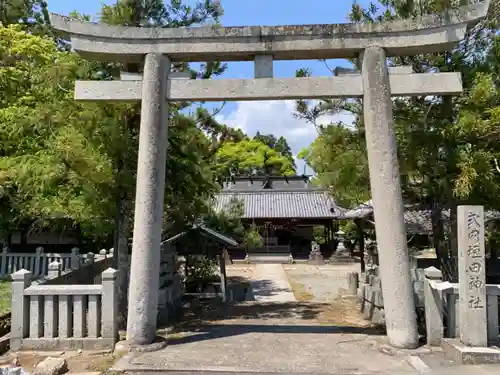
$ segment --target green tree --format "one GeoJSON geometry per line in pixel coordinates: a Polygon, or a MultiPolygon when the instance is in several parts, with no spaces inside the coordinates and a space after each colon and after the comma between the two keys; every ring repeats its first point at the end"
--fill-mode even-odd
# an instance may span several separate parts
{"type": "Polygon", "coordinates": [[[270,134],[265,135],[257,132],[253,139],[261,142],[267,145],[267,146],[281,154],[283,156],[289,159],[293,166],[294,171],[296,167],[294,158],[290,147],[286,139],[282,135],[278,140],[274,135],[270,134]]]}
{"type": "MultiPolygon", "coordinates": [[[[17,220],[12,220],[9,227],[3,228],[8,232],[15,228],[11,226],[21,222],[33,222],[33,218],[38,218],[37,223],[43,223],[46,219],[61,218],[71,218],[82,223],[89,223],[102,212],[95,200],[84,194],[93,191],[92,181],[101,181],[104,185],[108,180],[109,164],[99,156],[95,149],[87,148],[83,151],[76,143],[74,149],[62,149],[76,153],[80,152],[81,163],[72,165],[64,155],[55,155],[54,151],[59,141],[65,137],[68,124],[72,122],[97,121],[98,111],[87,112],[73,102],[72,93],[74,80],[78,78],[89,78],[90,64],[79,60],[77,56],[57,49],[55,43],[48,39],[35,36],[22,30],[21,24],[7,27],[0,27],[0,52],[3,57],[0,67],[0,88],[2,95],[0,99],[0,167],[3,177],[2,183],[4,193],[9,192],[9,198],[4,194],[5,202],[10,202],[17,208],[6,212],[17,212],[17,220]],[[79,174],[75,174],[75,168],[79,169],[79,174]]],[[[85,140],[80,138],[76,141],[85,145],[85,140]]]]}
{"type": "Polygon", "coordinates": [[[40,31],[38,27],[48,24],[49,16],[48,18],[47,2],[43,0],[0,0],[0,25],[7,26],[13,24],[21,24],[30,27],[31,30],[36,30],[40,31]]]}
{"type": "MultiPolygon", "coordinates": [[[[4,147],[2,168],[5,172],[3,193],[15,190],[15,198],[22,198],[22,211],[27,218],[48,219],[55,217],[68,218],[88,229],[87,233],[96,239],[105,239],[114,228],[114,244],[119,270],[126,268],[131,225],[140,117],[139,105],[104,105],[75,103],[72,99],[74,80],[79,79],[111,79],[117,70],[139,71],[141,67],[83,61],[75,55],[58,49],[53,41],[24,33],[20,29],[4,28],[9,31],[2,40],[4,49],[0,81],[2,85],[2,143],[4,147]]],[[[199,118],[182,115],[180,110],[190,103],[171,104],[171,126],[167,164],[166,211],[167,231],[179,227],[207,210],[208,199],[218,186],[214,183],[213,172],[205,155],[211,151],[209,142],[199,127],[199,118]]],[[[150,19],[150,24],[165,27],[185,26],[215,17],[219,11],[208,0],[190,9],[177,2],[165,7],[163,12],[157,13],[161,2],[150,2],[142,5],[150,9],[142,13],[142,17],[159,17],[154,24],[150,19]]],[[[120,17],[133,17],[136,24],[135,2],[120,1],[114,6],[103,7],[103,19],[116,23],[120,17]]],[[[225,69],[220,63],[210,62],[193,74],[206,78],[225,69]]],[[[119,279],[121,305],[126,306],[126,278],[119,279]]],[[[12,205],[10,212],[15,212],[17,199],[2,199],[12,205]]],[[[191,69],[185,64],[175,66],[176,69],[191,69]]],[[[89,17],[73,15],[85,19],[89,17]]]]}
{"type": "Polygon", "coordinates": [[[243,202],[237,198],[233,198],[229,203],[229,206],[224,208],[224,210],[220,212],[216,212],[212,210],[205,217],[205,222],[208,227],[215,229],[232,237],[241,244],[250,247],[260,247],[264,244],[256,226],[245,226],[242,220],[244,212],[243,202]]]}
{"type": "Polygon", "coordinates": [[[319,127],[319,133],[317,137],[309,147],[302,150],[297,156],[303,160],[316,172],[315,183],[328,189],[330,193],[342,206],[353,207],[369,199],[370,194],[369,187],[369,179],[365,141],[358,131],[349,128],[342,124],[336,124],[319,127]]]}
{"type": "MultiPolygon", "coordinates": [[[[169,135],[169,148],[167,155],[166,217],[167,221],[167,232],[196,216],[199,211],[203,209],[208,197],[216,187],[209,175],[209,169],[204,167],[207,161],[203,157],[204,153],[209,152],[206,141],[197,128],[197,123],[180,114],[179,110],[187,107],[191,103],[171,103],[170,108],[172,112],[171,121],[172,126],[169,135]]],[[[223,11],[216,1],[209,0],[197,1],[194,6],[188,6],[181,0],[177,0],[166,3],[161,0],[119,0],[113,5],[104,5],[101,11],[101,22],[116,25],[150,27],[184,27],[217,22],[223,11]]],[[[128,263],[127,259],[129,238],[131,234],[132,205],[135,186],[126,183],[116,185],[114,196],[116,204],[115,247],[117,255],[118,269],[124,269],[128,263]]],[[[200,71],[193,70],[187,63],[177,62],[173,64],[173,69],[179,71],[189,71],[194,76],[205,79],[221,73],[225,70],[225,64],[211,61],[202,64],[200,71]]],[[[119,152],[114,156],[114,165],[119,174],[125,176],[135,176],[137,156],[119,152]]],[[[134,150],[137,150],[137,139],[136,132],[139,127],[140,117],[139,105],[133,111],[121,119],[128,128],[123,130],[135,140],[134,150]]],[[[132,72],[141,72],[141,66],[137,64],[111,65],[112,71],[121,70],[132,72]]],[[[126,280],[120,280],[120,297],[122,306],[126,306],[126,280]]]]}
{"type": "MultiPolygon", "coordinates": [[[[456,251],[456,208],[457,204],[486,202],[484,198],[498,195],[494,164],[491,145],[479,140],[475,142],[471,152],[470,138],[476,130],[464,127],[463,116],[473,104],[467,94],[473,86],[477,74],[482,71],[497,71],[496,51],[498,23],[486,22],[477,25],[467,36],[466,40],[450,53],[428,54],[390,59],[390,63],[396,65],[411,65],[416,72],[453,71],[462,73],[465,95],[456,98],[446,97],[440,98],[418,97],[394,100],[394,113],[404,198],[409,203],[416,203],[432,209],[434,243],[440,257],[445,259],[451,251],[456,251]],[[442,213],[445,208],[451,211],[451,231],[449,241],[445,241],[442,213]]],[[[357,3],[353,4],[350,19],[354,22],[374,23],[403,18],[411,18],[444,10],[451,6],[450,1],[432,0],[415,2],[410,0],[379,0],[364,8],[357,3]]],[[[358,142],[364,137],[364,126],[361,114],[362,102],[356,100],[324,101],[313,107],[304,102],[297,102],[298,114],[313,123],[322,114],[348,110],[356,116],[357,120],[353,131],[359,135],[358,142]]],[[[490,199],[486,206],[493,207],[498,205],[498,201],[490,199]]],[[[495,139],[495,133],[489,128],[490,134],[483,139],[495,139]]],[[[335,162],[327,156],[322,163],[335,162]]],[[[336,189],[346,191],[345,186],[339,185],[336,189]]],[[[356,162],[367,163],[364,156],[356,162]]],[[[469,1],[462,1],[452,6],[465,4],[469,1]]],[[[310,73],[301,70],[302,75],[310,73]]],[[[314,160],[314,154],[308,158],[314,160]]]]}
{"type": "Polygon", "coordinates": [[[236,175],[251,175],[255,174],[266,175],[295,175],[294,167],[290,159],[282,155],[262,142],[255,140],[244,140],[239,142],[225,142],[215,155],[215,165],[218,175],[226,178],[236,175]]]}

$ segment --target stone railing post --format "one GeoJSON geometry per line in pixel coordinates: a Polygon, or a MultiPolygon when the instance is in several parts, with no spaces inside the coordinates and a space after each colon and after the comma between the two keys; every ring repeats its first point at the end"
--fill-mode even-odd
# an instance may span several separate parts
{"type": "MultiPolygon", "coordinates": [[[[41,277],[45,276],[45,269],[42,270],[41,268],[43,252],[44,252],[44,248],[42,247],[37,247],[35,253],[35,258],[34,277],[41,277]]],[[[47,263],[43,263],[44,265],[47,263]]]]}
{"type": "Polygon", "coordinates": [[[357,296],[358,292],[359,278],[359,274],[356,272],[350,272],[348,275],[348,285],[347,294],[353,296],[357,296]]]}
{"type": "Polygon", "coordinates": [[[4,244],[2,249],[1,264],[1,274],[2,276],[6,276],[7,274],[7,268],[8,256],[7,258],[8,252],[8,246],[5,244],[4,244]]]}
{"type": "Polygon", "coordinates": [[[12,293],[11,316],[11,330],[10,347],[12,351],[20,350],[22,346],[22,340],[29,335],[29,299],[24,294],[24,290],[30,286],[32,277],[31,272],[24,269],[22,269],[12,274],[12,293]]]}
{"type": "Polygon", "coordinates": [[[86,263],[89,264],[93,264],[95,260],[95,254],[91,252],[90,252],[86,254],[86,263]]]}
{"type": "Polygon", "coordinates": [[[71,249],[71,269],[74,270],[79,269],[81,264],[79,249],[75,247],[71,249]]]}
{"type": "Polygon", "coordinates": [[[112,348],[118,340],[118,323],[117,318],[118,312],[117,283],[116,285],[117,273],[117,269],[109,268],[102,273],[102,338],[110,343],[112,348]]]}
{"type": "Polygon", "coordinates": [[[54,279],[60,277],[61,275],[62,266],[60,262],[54,261],[55,262],[51,262],[48,267],[48,271],[47,278],[52,279],[54,279]]]}
{"type": "Polygon", "coordinates": [[[107,250],[105,249],[101,249],[99,252],[99,258],[102,259],[106,259],[107,255],[107,250]]]}
{"type": "Polygon", "coordinates": [[[442,292],[432,287],[437,283],[442,282],[442,272],[438,269],[434,267],[429,267],[424,270],[425,279],[424,280],[424,296],[427,345],[436,346],[440,345],[444,333],[443,318],[444,304],[442,292]]]}

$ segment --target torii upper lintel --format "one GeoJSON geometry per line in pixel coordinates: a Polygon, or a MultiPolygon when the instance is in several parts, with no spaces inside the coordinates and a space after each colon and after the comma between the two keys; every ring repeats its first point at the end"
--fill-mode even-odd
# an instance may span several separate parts
{"type": "Polygon", "coordinates": [[[486,18],[491,0],[485,1],[438,14],[428,15],[419,18],[387,22],[376,24],[332,24],[230,27],[210,26],[179,28],[147,28],[114,26],[80,21],[51,13],[51,22],[55,29],[70,36],[73,49],[83,56],[90,59],[122,61],[142,61],[145,54],[152,53],[161,53],[167,55],[171,61],[241,61],[254,60],[254,55],[271,54],[274,60],[288,60],[350,58],[356,57],[367,47],[376,45],[384,49],[388,56],[408,56],[426,52],[442,52],[453,47],[464,38],[467,28],[486,18]]]}

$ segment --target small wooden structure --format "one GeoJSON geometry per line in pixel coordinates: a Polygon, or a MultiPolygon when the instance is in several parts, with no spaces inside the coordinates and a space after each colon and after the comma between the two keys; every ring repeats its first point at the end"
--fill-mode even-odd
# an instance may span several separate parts
{"type": "Polygon", "coordinates": [[[227,253],[227,248],[234,248],[238,246],[238,242],[231,238],[202,224],[195,224],[190,228],[167,239],[162,242],[162,246],[167,249],[173,246],[177,254],[186,256],[191,255],[205,255],[209,258],[215,258],[218,260],[220,272],[220,295],[223,302],[227,301],[226,255],[227,253]]]}

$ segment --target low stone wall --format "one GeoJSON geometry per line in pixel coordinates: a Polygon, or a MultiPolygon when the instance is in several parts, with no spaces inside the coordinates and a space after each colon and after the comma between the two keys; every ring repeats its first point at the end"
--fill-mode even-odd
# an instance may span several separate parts
{"type": "Polygon", "coordinates": [[[177,254],[173,251],[171,247],[167,247],[162,250],[160,270],[160,274],[158,306],[158,324],[162,325],[166,325],[171,323],[178,317],[182,310],[182,301],[184,294],[184,289],[183,278],[178,269],[178,259],[177,254]]]}
{"type": "Polygon", "coordinates": [[[20,270],[12,275],[12,306],[10,346],[12,351],[23,350],[73,350],[77,349],[90,350],[112,350],[118,339],[118,334],[116,318],[118,311],[116,288],[116,270],[109,268],[101,274],[101,284],[79,285],[73,285],[59,284],[51,285],[44,283],[31,285],[32,273],[26,270],[20,270]]]}
{"type": "Polygon", "coordinates": [[[49,264],[47,276],[37,280],[36,283],[47,285],[97,285],[102,283],[102,272],[109,268],[113,267],[113,253],[102,249],[99,254],[89,253],[82,256],[81,266],[77,269],[71,270],[71,269],[63,271],[61,263],[56,261],[49,264]]]}
{"type": "MultiPolygon", "coordinates": [[[[385,318],[384,305],[378,266],[373,266],[364,273],[358,274],[358,277],[349,277],[349,284],[358,283],[357,294],[358,299],[361,303],[361,311],[366,319],[371,321],[375,324],[385,325],[385,318]]],[[[413,283],[415,303],[418,310],[423,310],[424,306],[424,269],[413,269],[410,270],[413,283]]],[[[349,285],[347,289],[353,290],[356,285],[349,285]]]]}

